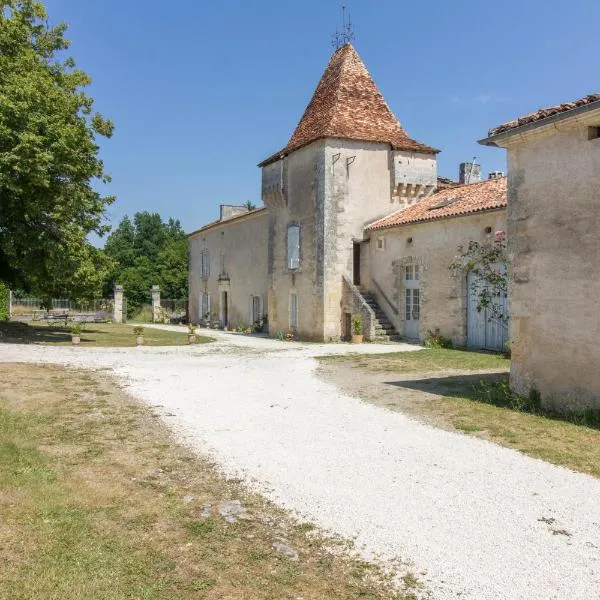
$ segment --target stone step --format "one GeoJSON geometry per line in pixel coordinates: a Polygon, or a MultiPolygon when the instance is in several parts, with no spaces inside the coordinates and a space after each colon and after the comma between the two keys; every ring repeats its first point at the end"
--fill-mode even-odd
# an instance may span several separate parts
{"type": "Polygon", "coordinates": [[[375,339],[376,342],[387,342],[391,341],[391,336],[385,335],[376,335],[374,339],[375,339]]]}
{"type": "Polygon", "coordinates": [[[375,341],[383,342],[394,341],[400,341],[401,337],[397,333],[393,325],[379,305],[376,297],[372,292],[366,291],[359,287],[359,289],[364,300],[374,313],[375,317],[374,323],[373,323],[375,331],[375,341]]]}

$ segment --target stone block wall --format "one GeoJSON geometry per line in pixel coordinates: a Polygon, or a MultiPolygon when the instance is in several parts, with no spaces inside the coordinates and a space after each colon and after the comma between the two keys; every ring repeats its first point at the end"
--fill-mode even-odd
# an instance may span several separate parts
{"type": "MultiPolygon", "coordinates": [[[[509,256],[513,266],[509,287],[512,351],[511,384],[518,393],[527,394],[533,389],[540,392],[543,404],[563,408],[600,407],[600,311],[597,306],[600,295],[600,138],[589,139],[586,122],[563,123],[549,131],[533,131],[526,140],[520,140],[508,146],[509,200],[508,216],[509,256]]],[[[584,117],[600,124],[600,114],[588,114],[584,117]]]]}

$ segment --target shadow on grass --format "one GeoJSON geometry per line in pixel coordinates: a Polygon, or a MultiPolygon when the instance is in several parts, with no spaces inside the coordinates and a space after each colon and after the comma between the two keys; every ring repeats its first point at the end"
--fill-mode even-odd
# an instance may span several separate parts
{"type": "Polygon", "coordinates": [[[453,397],[466,399],[506,409],[525,413],[600,430],[600,410],[596,409],[563,410],[551,407],[543,406],[539,392],[533,388],[527,397],[519,395],[512,391],[509,384],[509,375],[505,373],[486,373],[411,380],[392,381],[384,382],[388,385],[417,390],[446,397],[453,397]]]}
{"type": "Polygon", "coordinates": [[[508,384],[508,373],[487,373],[485,374],[475,374],[440,377],[433,377],[422,379],[415,379],[395,381],[385,381],[387,385],[416,390],[432,394],[443,396],[466,398],[474,400],[478,400],[478,393],[477,388],[482,385],[491,385],[508,384]]]}
{"type": "Polygon", "coordinates": [[[21,344],[50,343],[56,343],[69,342],[71,338],[70,330],[63,326],[43,325],[39,326],[18,322],[8,322],[4,323],[0,323],[0,342],[4,343],[21,344]]]}

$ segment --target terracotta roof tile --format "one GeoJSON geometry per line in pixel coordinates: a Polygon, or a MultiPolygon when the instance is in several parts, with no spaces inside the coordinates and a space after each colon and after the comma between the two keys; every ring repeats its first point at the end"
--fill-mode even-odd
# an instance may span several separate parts
{"type": "Polygon", "coordinates": [[[435,154],[438,150],[410,138],[391,111],[367,70],[352,45],[346,44],[333,54],[312,98],[286,147],[262,162],[259,166],[264,166],[286,154],[319,139],[326,138],[336,138],[389,143],[394,149],[435,154]]]}
{"type": "Polygon", "coordinates": [[[367,230],[376,230],[403,225],[459,216],[477,212],[503,208],[507,206],[507,181],[506,177],[470,184],[457,186],[440,191],[414,204],[376,221],[367,227],[367,230]]]}
{"type": "Polygon", "coordinates": [[[513,120],[509,121],[489,130],[488,134],[490,137],[515,128],[550,117],[556,114],[561,113],[595,102],[600,101],[600,93],[594,93],[586,96],[576,101],[565,103],[554,106],[541,109],[537,111],[513,120]]]}

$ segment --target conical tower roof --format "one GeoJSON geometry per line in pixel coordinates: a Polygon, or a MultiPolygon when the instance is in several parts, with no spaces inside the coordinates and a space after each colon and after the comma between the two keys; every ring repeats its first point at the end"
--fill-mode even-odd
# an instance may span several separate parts
{"type": "Polygon", "coordinates": [[[391,111],[359,56],[351,44],[345,44],[333,54],[312,98],[286,147],[259,165],[263,166],[278,159],[279,157],[319,139],[330,137],[375,142],[389,143],[394,149],[425,153],[436,153],[438,150],[410,138],[391,111]]]}

